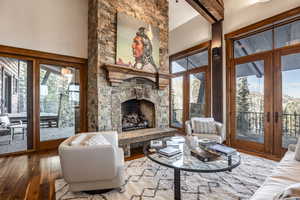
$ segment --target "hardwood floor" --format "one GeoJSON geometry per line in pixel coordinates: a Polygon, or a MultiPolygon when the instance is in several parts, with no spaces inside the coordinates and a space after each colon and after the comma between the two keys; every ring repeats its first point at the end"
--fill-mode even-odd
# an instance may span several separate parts
{"type": "MultiPolygon", "coordinates": [[[[55,200],[55,180],[62,177],[60,163],[57,151],[47,151],[39,153],[33,153],[26,155],[15,156],[5,157],[0,158],[0,200],[55,200]]],[[[128,160],[136,159],[144,156],[143,155],[140,150],[136,150],[133,154],[128,160]]]]}
{"type": "MultiPolygon", "coordinates": [[[[55,200],[55,180],[62,177],[60,163],[59,158],[56,151],[46,151],[38,153],[33,153],[25,155],[5,157],[0,158],[0,200],[55,200]]],[[[131,160],[143,157],[142,149],[136,149],[132,151],[132,156],[125,160],[131,160]]],[[[244,152],[258,156],[263,156],[259,154],[254,154],[250,152],[244,152]]],[[[269,160],[273,158],[268,157],[269,160]]]]}
{"type": "Polygon", "coordinates": [[[54,183],[55,179],[61,177],[61,172],[59,158],[56,151],[47,151],[49,152],[34,153],[26,155],[7,157],[0,158],[0,200],[17,200],[21,199],[32,200],[34,199],[39,200],[55,199],[54,187],[54,183]]]}

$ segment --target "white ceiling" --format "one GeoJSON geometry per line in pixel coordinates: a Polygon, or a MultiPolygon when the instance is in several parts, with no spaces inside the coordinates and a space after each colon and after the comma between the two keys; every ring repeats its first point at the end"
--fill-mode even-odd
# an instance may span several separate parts
{"type": "Polygon", "coordinates": [[[176,0],[169,0],[169,31],[171,31],[181,25],[187,22],[193,18],[199,15],[197,11],[196,11],[184,0],[178,0],[178,3],[176,3],[176,0]]]}

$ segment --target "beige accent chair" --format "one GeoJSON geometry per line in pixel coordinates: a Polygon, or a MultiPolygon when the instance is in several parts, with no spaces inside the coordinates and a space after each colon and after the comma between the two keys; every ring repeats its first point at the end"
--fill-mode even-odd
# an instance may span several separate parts
{"type": "Polygon", "coordinates": [[[187,135],[195,135],[199,137],[199,138],[208,139],[212,139],[218,142],[218,143],[222,143],[224,142],[226,138],[223,124],[215,121],[213,118],[205,118],[193,117],[193,118],[185,123],[185,131],[187,135]]]}
{"type": "Polygon", "coordinates": [[[59,154],[62,170],[63,178],[69,185],[69,189],[74,192],[81,191],[101,190],[119,188],[124,184],[124,150],[118,147],[118,134],[114,131],[110,131],[108,132],[86,133],[78,134],[67,139],[59,147],[59,154]],[[86,143],[87,139],[99,134],[103,135],[101,141],[93,141],[93,144],[86,143]]]}

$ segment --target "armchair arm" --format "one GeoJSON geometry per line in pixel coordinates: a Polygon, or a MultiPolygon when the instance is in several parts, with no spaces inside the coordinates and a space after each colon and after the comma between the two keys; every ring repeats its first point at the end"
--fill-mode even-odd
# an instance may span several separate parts
{"type": "Polygon", "coordinates": [[[192,135],[192,130],[190,121],[186,121],[185,124],[185,131],[187,135],[192,135]]]}
{"type": "Polygon", "coordinates": [[[225,141],[226,139],[226,135],[225,131],[224,126],[223,124],[219,122],[215,122],[218,135],[220,135],[222,139],[222,141],[225,141]]]}
{"type": "Polygon", "coordinates": [[[105,145],[101,146],[97,145],[93,146],[74,146],[60,145],[59,149],[59,153],[62,170],[64,179],[68,182],[81,182],[82,180],[89,181],[111,179],[116,176],[117,171],[116,160],[117,153],[115,148],[110,145],[105,145]]]}

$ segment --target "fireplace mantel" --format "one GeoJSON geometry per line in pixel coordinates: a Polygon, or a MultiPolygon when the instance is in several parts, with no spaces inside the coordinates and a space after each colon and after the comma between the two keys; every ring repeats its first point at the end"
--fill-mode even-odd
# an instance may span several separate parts
{"type": "Polygon", "coordinates": [[[158,88],[162,89],[166,88],[169,84],[170,79],[172,76],[171,74],[158,72],[158,73],[147,72],[142,70],[132,68],[125,66],[113,64],[104,64],[103,67],[107,70],[108,74],[108,76],[107,77],[112,86],[117,86],[121,84],[124,80],[131,78],[135,78],[139,77],[148,79],[156,83],[158,88]]]}

